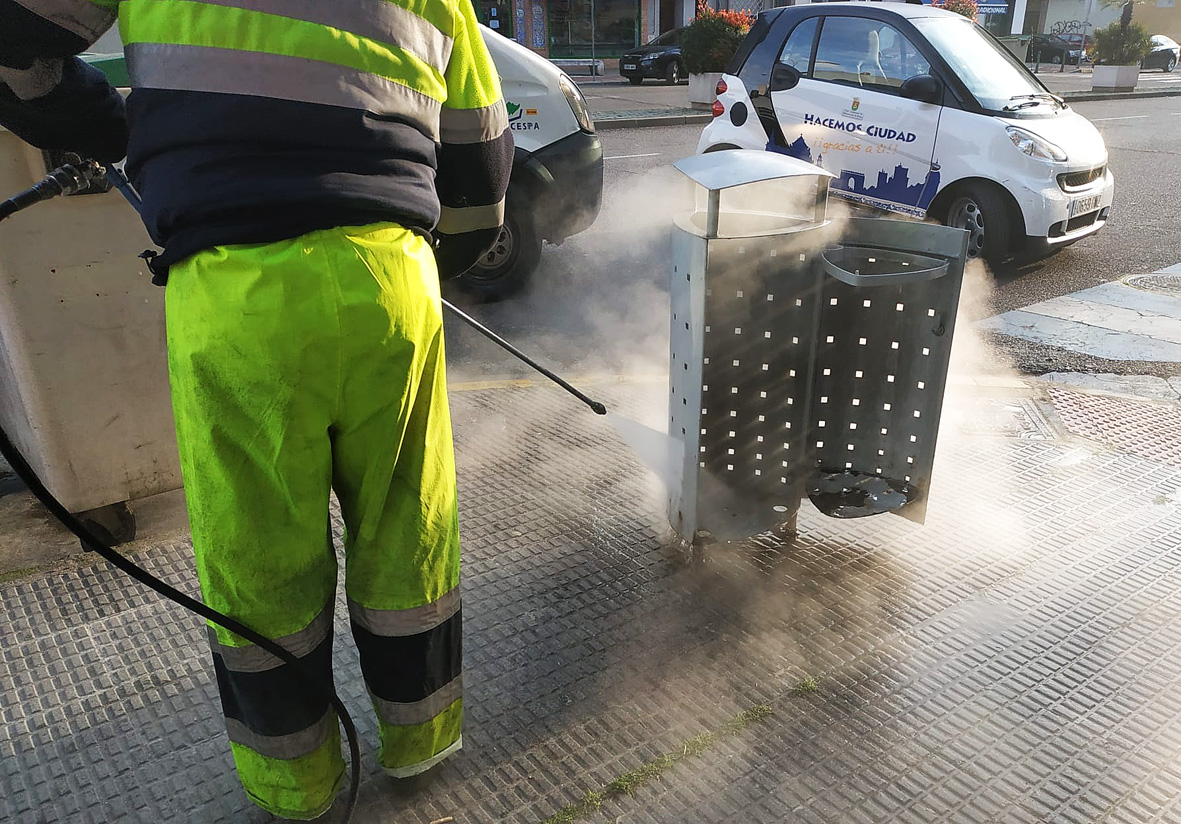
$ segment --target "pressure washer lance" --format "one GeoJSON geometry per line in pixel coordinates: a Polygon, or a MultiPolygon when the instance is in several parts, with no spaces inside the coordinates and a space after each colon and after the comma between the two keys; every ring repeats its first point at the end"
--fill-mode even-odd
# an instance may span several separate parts
{"type": "MultiPolygon", "coordinates": [[[[598,415],[607,415],[607,409],[602,403],[595,401],[553,372],[534,360],[503,338],[445,299],[441,299],[442,305],[459,319],[562,388],[585,404],[598,415]]],[[[120,191],[137,212],[141,212],[141,199],[121,170],[109,164],[106,167],[106,175],[111,184],[120,191]]]]}

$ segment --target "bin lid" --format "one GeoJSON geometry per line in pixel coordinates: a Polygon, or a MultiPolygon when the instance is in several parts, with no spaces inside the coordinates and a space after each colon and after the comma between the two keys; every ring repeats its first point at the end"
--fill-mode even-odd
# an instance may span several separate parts
{"type": "Polygon", "coordinates": [[[720,190],[762,181],[794,177],[810,176],[832,178],[836,176],[819,167],[796,158],[763,150],[736,149],[697,155],[675,162],[674,167],[701,186],[710,190],[720,190]]]}

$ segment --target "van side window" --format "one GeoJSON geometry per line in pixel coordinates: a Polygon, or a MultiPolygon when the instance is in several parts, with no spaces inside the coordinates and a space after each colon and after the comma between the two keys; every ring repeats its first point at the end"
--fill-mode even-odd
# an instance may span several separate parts
{"type": "Polygon", "coordinates": [[[803,75],[808,74],[819,17],[811,17],[798,24],[788,37],[779,58],[779,62],[795,68],[803,75]]]}
{"type": "Polygon", "coordinates": [[[930,73],[929,64],[909,40],[893,27],[875,20],[855,17],[834,16],[826,19],[821,31],[813,75],[815,79],[834,81],[879,90],[895,89],[910,77],[930,73]]]}

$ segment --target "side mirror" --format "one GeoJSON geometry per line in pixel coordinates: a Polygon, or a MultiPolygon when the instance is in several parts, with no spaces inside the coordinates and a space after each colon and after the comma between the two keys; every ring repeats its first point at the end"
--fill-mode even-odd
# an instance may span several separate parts
{"type": "Polygon", "coordinates": [[[801,78],[801,74],[796,68],[782,63],[776,62],[772,68],[770,76],[769,90],[773,92],[789,90],[795,87],[799,82],[801,78]]]}
{"type": "Polygon", "coordinates": [[[913,76],[903,82],[899,89],[899,94],[903,97],[926,103],[937,104],[942,102],[943,90],[943,85],[940,80],[928,74],[913,76]]]}

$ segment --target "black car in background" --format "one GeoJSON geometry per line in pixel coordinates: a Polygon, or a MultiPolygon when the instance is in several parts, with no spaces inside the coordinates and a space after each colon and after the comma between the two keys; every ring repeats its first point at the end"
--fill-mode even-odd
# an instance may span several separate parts
{"type": "Polygon", "coordinates": [[[1165,72],[1172,72],[1181,60],[1181,47],[1178,43],[1163,35],[1156,35],[1151,37],[1152,51],[1142,62],[1141,66],[1144,70],[1155,68],[1161,69],[1165,72]]]}
{"type": "Polygon", "coordinates": [[[1081,44],[1071,42],[1058,35],[1050,34],[1035,34],[1029,43],[1026,61],[1027,63],[1078,64],[1084,53],[1081,44]]]}
{"type": "Polygon", "coordinates": [[[652,78],[663,79],[667,84],[674,85],[687,76],[680,50],[681,28],[668,31],[644,45],[630,51],[623,55],[620,60],[620,74],[625,77],[634,85],[640,84],[644,78],[652,78]]]}

